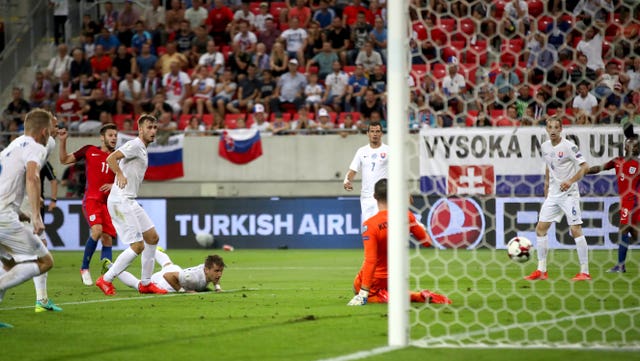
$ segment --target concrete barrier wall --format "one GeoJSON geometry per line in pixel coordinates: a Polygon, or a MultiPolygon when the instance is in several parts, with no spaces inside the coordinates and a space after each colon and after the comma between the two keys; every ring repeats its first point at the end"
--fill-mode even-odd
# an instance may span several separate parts
{"type": "MultiPolygon", "coordinates": [[[[235,165],[218,156],[218,137],[189,137],[185,138],[184,157],[185,177],[168,182],[146,182],[141,188],[141,197],[187,197],[210,196],[219,197],[240,196],[244,197],[261,196],[329,196],[354,195],[343,190],[342,181],[350,163],[357,149],[368,143],[368,137],[364,135],[351,135],[344,138],[338,135],[262,136],[263,156],[246,165],[235,165]]],[[[417,189],[417,183],[419,168],[417,144],[418,134],[411,134],[405,152],[409,158],[411,170],[411,189],[417,189]]],[[[69,138],[68,150],[73,151],[86,144],[99,144],[98,137],[88,138],[69,138]]],[[[61,179],[64,169],[58,162],[58,150],[50,159],[61,179]]],[[[356,176],[356,190],[359,190],[359,176],[356,176]]]]}

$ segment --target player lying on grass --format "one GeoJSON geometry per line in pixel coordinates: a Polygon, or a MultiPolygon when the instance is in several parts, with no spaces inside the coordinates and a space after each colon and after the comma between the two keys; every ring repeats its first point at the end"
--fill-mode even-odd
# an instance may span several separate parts
{"type": "Polygon", "coordinates": [[[640,225],[640,211],[638,208],[638,192],[640,189],[640,178],[639,174],[640,166],[640,150],[638,136],[633,130],[633,125],[628,123],[624,129],[624,133],[626,138],[625,145],[625,155],[614,158],[603,165],[590,167],[587,174],[594,174],[606,170],[615,169],[620,197],[620,217],[619,232],[621,236],[619,243],[617,264],[607,272],[614,273],[625,273],[626,269],[625,262],[630,240],[638,241],[638,228],[640,225]]]}
{"type": "MultiPolygon", "coordinates": [[[[215,255],[211,255],[207,256],[203,264],[185,269],[173,263],[167,254],[162,251],[158,250],[155,256],[155,261],[163,268],[152,275],[151,280],[156,286],[169,292],[201,292],[210,290],[207,287],[209,283],[213,283],[216,292],[222,291],[221,287],[219,282],[225,267],[222,257],[215,255]]],[[[124,271],[117,276],[119,280],[128,286],[138,291],[140,280],[127,271],[124,271]]],[[[103,262],[103,271],[111,267],[111,263],[107,258],[103,262]]]]}
{"type": "MultiPolygon", "coordinates": [[[[374,185],[374,197],[377,201],[379,210],[377,214],[365,221],[363,227],[364,261],[361,269],[354,281],[353,287],[355,295],[348,305],[353,306],[359,306],[364,305],[368,302],[375,303],[388,303],[388,289],[387,240],[388,234],[387,187],[387,179],[380,179],[374,185]]],[[[445,296],[431,292],[427,289],[419,292],[410,292],[410,302],[448,304],[452,301],[445,296]]],[[[416,240],[427,246],[432,246],[425,229],[417,221],[412,213],[408,212],[410,231],[416,240]]]]}

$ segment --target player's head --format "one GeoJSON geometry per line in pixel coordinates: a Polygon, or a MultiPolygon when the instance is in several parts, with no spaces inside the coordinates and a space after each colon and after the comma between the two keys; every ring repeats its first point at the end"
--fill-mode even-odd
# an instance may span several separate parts
{"type": "Polygon", "coordinates": [[[222,258],[218,255],[209,255],[205,260],[204,265],[206,277],[209,282],[217,283],[221,277],[224,270],[226,266],[222,258]]]}
{"type": "Polygon", "coordinates": [[[381,123],[377,122],[370,122],[367,128],[367,132],[369,139],[370,145],[375,146],[376,146],[380,145],[382,137],[382,127],[381,123]]]}
{"type": "Polygon", "coordinates": [[[381,202],[386,203],[387,199],[387,180],[388,179],[384,178],[377,181],[374,186],[374,198],[379,202],[381,202]]]}
{"type": "Polygon", "coordinates": [[[557,142],[560,138],[562,130],[562,122],[560,118],[558,117],[550,117],[546,122],[546,130],[548,134],[551,141],[553,142],[557,142]]]}
{"type": "Polygon", "coordinates": [[[150,114],[142,114],[138,119],[138,128],[139,136],[142,140],[147,145],[151,143],[155,140],[156,133],[158,128],[158,121],[156,117],[150,114]]]}
{"type": "Polygon", "coordinates": [[[115,149],[117,141],[117,135],[118,131],[116,125],[112,123],[107,123],[101,127],[100,132],[100,138],[104,147],[110,152],[111,152],[115,149]]]}
{"type": "Polygon", "coordinates": [[[40,108],[36,108],[28,113],[25,117],[24,126],[25,134],[34,138],[39,144],[46,145],[52,130],[52,123],[53,117],[50,112],[40,108]]]}
{"type": "Polygon", "coordinates": [[[634,134],[632,137],[628,137],[625,141],[625,157],[628,158],[638,157],[639,154],[640,156],[640,149],[638,135],[634,134]]]}

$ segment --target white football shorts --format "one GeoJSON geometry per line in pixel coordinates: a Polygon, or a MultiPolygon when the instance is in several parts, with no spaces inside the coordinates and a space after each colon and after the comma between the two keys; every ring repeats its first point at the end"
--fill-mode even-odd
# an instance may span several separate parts
{"type": "Polygon", "coordinates": [[[164,279],[164,274],[168,272],[179,272],[183,270],[179,265],[171,264],[162,268],[160,271],[153,274],[151,278],[151,282],[155,284],[159,287],[168,291],[169,292],[178,292],[164,279]]]}
{"type": "Polygon", "coordinates": [[[118,236],[124,244],[131,244],[143,240],[142,234],[154,227],[153,223],[144,210],[135,199],[128,198],[116,200],[109,198],[107,204],[109,213],[112,219],[112,222],[118,236]]]}
{"type": "Polygon", "coordinates": [[[377,200],[372,197],[361,197],[360,199],[362,216],[361,214],[361,224],[373,216],[378,213],[378,209],[377,200]]]}
{"type": "Polygon", "coordinates": [[[576,191],[546,198],[541,208],[539,216],[539,221],[546,222],[558,222],[562,219],[563,215],[567,217],[567,221],[568,225],[578,225],[583,223],[581,218],[580,197],[579,193],[576,191]]]}
{"type": "Polygon", "coordinates": [[[0,213],[0,257],[7,259],[12,259],[18,263],[28,261],[33,261],[38,258],[46,256],[49,252],[40,239],[27,225],[19,221],[17,212],[11,210],[2,210],[0,213]]]}

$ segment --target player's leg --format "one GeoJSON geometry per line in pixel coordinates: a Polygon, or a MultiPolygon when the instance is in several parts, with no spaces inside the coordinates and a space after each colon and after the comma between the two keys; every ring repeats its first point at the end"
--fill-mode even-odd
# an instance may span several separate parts
{"type": "Polygon", "coordinates": [[[141,206],[136,203],[133,208],[137,226],[142,235],[144,241],[141,256],[142,270],[141,274],[139,291],[142,293],[166,293],[166,291],[159,288],[150,280],[153,273],[157,244],[159,240],[159,237],[151,220],[141,206]]]}
{"type": "Polygon", "coordinates": [[[155,255],[155,262],[159,265],[164,268],[165,267],[172,265],[173,263],[169,256],[160,248],[162,247],[157,247],[155,255]]]}
{"type": "Polygon", "coordinates": [[[116,232],[124,243],[129,245],[116,259],[111,268],[102,276],[96,282],[96,286],[100,288],[106,295],[115,295],[115,289],[112,283],[115,278],[128,267],[135,258],[141,253],[144,246],[142,240],[138,239],[140,232],[138,228],[134,213],[132,211],[132,204],[136,202],[132,200],[126,200],[121,202],[108,202],[108,209],[109,213],[112,217],[112,222],[116,232]]]}
{"type": "Polygon", "coordinates": [[[117,277],[119,280],[129,287],[134,289],[137,290],[139,285],[139,279],[137,279],[134,275],[127,271],[122,271],[117,277]]]}
{"type": "Polygon", "coordinates": [[[580,204],[580,200],[579,196],[574,196],[568,195],[561,204],[564,213],[567,218],[567,222],[570,227],[571,234],[575,241],[580,265],[580,271],[572,280],[576,281],[587,280],[591,279],[589,271],[588,256],[588,246],[582,230],[582,224],[580,204]]]}
{"type": "Polygon", "coordinates": [[[377,202],[373,197],[361,197],[360,201],[361,203],[361,208],[362,214],[361,223],[363,223],[368,219],[378,213],[378,209],[377,202]]]}
{"type": "Polygon", "coordinates": [[[116,236],[116,231],[113,225],[112,220],[107,207],[106,203],[102,203],[100,215],[101,215],[102,235],[101,240],[102,244],[101,251],[101,260],[108,259],[106,260],[112,261],[113,259],[112,252],[113,240],[116,236]]]}
{"type": "MultiPolygon", "coordinates": [[[[83,257],[81,268],[80,272],[83,283],[87,286],[91,286],[93,283],[89,270],[90,262],[99,242],[97,241],[101,240],[102,234],[102,224],[92,224],[90,230],[90,235],[86,242],[83,257]]],[[[95,215],[90,216],[95,218],[95,215]]]]}
{"type": "Polygon", "coordinates": [[[547,198],[542,205],[539,216],[539,220],[536,226],[536,240],[538,264],[537,269],[524,278],[528,280],[544,280],[548,278],[547,267],[548,243],[548,231],[552,222],[557,222],[563,215],[562,210],[555,201],[555,200],[547,198]]]}

